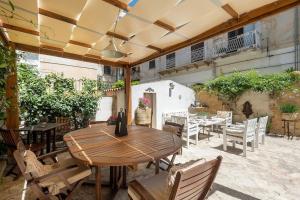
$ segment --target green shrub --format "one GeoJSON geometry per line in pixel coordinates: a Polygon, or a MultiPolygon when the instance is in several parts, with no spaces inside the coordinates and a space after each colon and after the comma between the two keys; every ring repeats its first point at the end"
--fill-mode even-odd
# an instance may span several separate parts
{"type": "MultiPolygon", "coordinates": [[[[115,82],[112,86],[112,88],[124,88],[125,87],[124,80],[119,80],[115,82]]],[[[140,82],[136,80],[135,80],[131,82],[131,85],[136,85],[140,84],[140,82]]]]}
{"type": "Polygon", "coordinates": [[[261,75],[254,71],[250,71],[248,72],[236,72],[230,75],[226,76],[221,76],[217,78],[206,83],[204,88],[209,91],[215,92],[220,96],[226,99],[231,100],[235,99],[246,91],[250,89],[257,92],[267,92],[271,94],[277,93],[292,86],[292,84],[300,80],[290,72],[286,72],[282,73],[267,75],[261,75]]]}
{"type": "Polygon", "coordinates": [[[299,109],[299,107],[297,105],[289,103],[285,103],[287,104],[282,104],[280,107],[281,112],[284,113],[296,113],[299,109]]]}
{"type": "Polygon", "coordinates": [[[56,117],[61,116],[70,117],[74,123],[76,128],[85,126],[89,120],[93,117],[97,109],[98,101],[101,96],[101,92],[97,88],[97,82],[93,80],[83,79],[81,80],[83,84],[81,91],[76,90],[74,86],[74,80],[72,79],[64,78],[63,75],[53,74],[48,74],[45,78],[41,77],[36,68],[21,63],[18,67],[18,73],[19,95],[20,102],[21,118],[29,124],[37,124],[42,117],[47,117],[50,121],[54,121],[56,117]]]}

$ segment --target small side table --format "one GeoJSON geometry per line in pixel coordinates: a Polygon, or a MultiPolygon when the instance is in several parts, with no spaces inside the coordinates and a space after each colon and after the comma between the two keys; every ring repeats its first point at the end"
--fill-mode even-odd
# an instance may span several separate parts
{"type": "Polygon", "coordinates": [[[291,136],[291,140],[292,140],[295,134],[296,126],[296,122],[299,120],[290,120],[282,119],[283,123],[284,135],[287,135],[289,140],[291,136]],[[290,125],[293,125],[293,130],[290,130],[290,125]]]}

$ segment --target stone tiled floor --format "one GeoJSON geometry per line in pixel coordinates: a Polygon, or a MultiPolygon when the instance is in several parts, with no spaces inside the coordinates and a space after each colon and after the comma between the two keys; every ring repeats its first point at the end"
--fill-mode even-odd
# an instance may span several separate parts
{"type": "MultiPolygon", "coordinates": [[[[266,145],[260,145],[259,149],[255,149],[255,152],[251,152],[251,148],[248,147],[247,158],[242,157],[242,145],[236,145],[236,149],[230,148],[225,153],[222,149],[222,135],[220,139],[216,134],[209,141],[203,138],[200,142],[198,146],[192,144],[190,149],[183,149],[183,156],[178,156],[176,162],[180,164],[193,159],[202,158],[209,159],[214,158],[218,155],[222,155],[224,158],[218,175],[215,181],[212,192],[208,199],[211,200],[229,200],[233,199],[254,200],[262,199],[267,200],[300,200],[300,140],[296,138],[292,141],[285,138],[273,137],[266,137],[266,145]]],[[[0,199],[21,199],[21,195],[23,186],[24,179],[20,178],[19,180],[13,182],[8,178],[4,178],[0,185],[0,199]]],[[[74,199],[78,200],[82,199],[87,200],[95,198],[94,187],[86,185],[81,187],[79,191],[74,195],[74,199]]],[[[154,175],[154,169],[145,169],[145,165],[140,165],[138,171],[129,173],[129,179],[136,178],[142,178],[154,175]]],[[[126,190],[120,190],[116,195],[111,196],[109,189],[104,189],[103,199],[110,199],[123,200],[128,199],[126,190]]],[[[27,191],[25,199],[33,199],[31,192],[27,191]]]]}

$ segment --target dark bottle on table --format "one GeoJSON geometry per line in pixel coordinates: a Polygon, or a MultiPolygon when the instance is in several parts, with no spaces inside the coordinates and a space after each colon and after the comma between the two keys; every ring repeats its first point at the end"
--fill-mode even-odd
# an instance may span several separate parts
{"type": "Polygon", "coordinates": [[[121,114],[122,113],[118,112],[118,115],[115,128],[115,135],[118,136],[120,135],[120,130],[121,118],[121,114]]]}
{"type": "Polygon", "coordinates": [[[124,136],[128,135],[127,124],[127,117],[125,113],[127,112],[121,112],[121,117],[122,115],[121,120],[120,135],[120,136],[124,136]]]}

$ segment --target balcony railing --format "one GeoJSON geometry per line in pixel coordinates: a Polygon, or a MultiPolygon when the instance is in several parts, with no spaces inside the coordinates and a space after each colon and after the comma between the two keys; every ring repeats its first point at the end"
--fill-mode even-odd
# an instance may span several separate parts
{"type": "Polygon", "coordinates": [[[204,60],[205,53],[204,48],[203,46],[202,48],[201,48],[194,50],[191,51],[191,63],[193,63],[199,61],[204,60]]]}
{"type": "Polygon", "coordinates": [[[260,36],[256,30],[254,31],[248,32],[241,35],[236,36],[236,37],[229,40],[224,40],[217,42],[219,43],[214,44],[213,48],[209,51],[207,56],[211,58],[215,58],[233,53],[242,51],[242,50],[254,48],[258,48],[259,46],[260,36]]]}
{"type": "Polygon", "coordinates": [[[175,67],[175,56],[174,58],[166,59],[166,68],[168,69],[174,67],[175,67]]]}

